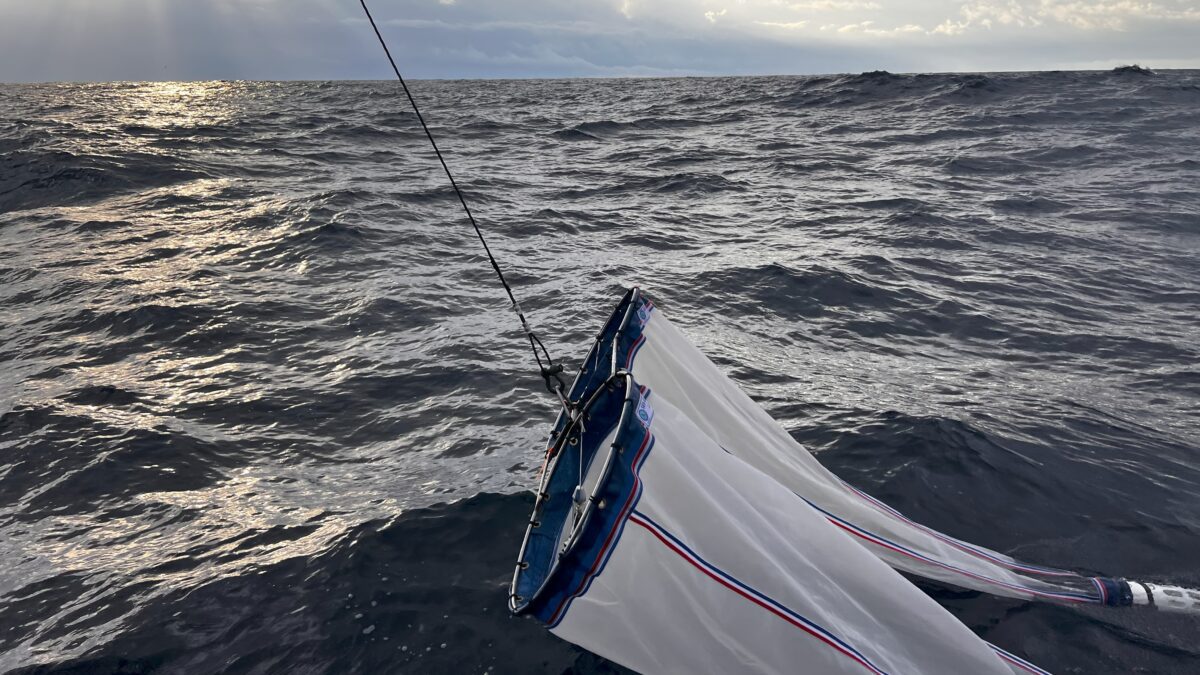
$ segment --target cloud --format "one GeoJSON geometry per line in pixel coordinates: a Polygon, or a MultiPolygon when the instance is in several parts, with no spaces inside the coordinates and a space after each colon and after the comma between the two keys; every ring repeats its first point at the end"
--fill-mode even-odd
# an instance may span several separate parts
{"type": "Polygon", "coordinates": [[[873,23],[873,21],[868,20],[855,24],[849,24],[841,26],[836,29],[836,32],[841,33],[858,32],[867,30],[873,23]]]}
{"type": "Polygon", "coordinates": [[[932,30],[932,34],[949,35],[949,36],[960,35],[966,31],[966,25],[960,22],[949,20],[945,20],[932,30]]]}
{"type": "Polygon", "coordinates": [[[708,22],[714,24],[717,22],[717,18],[726,15],[728,10],[724,8],[719,11],[707,11],[703,14],[708,22]]]}
{"type": "Polygon", "coordinates": [[[807,20],[803,20],[799,21],[783,22],[761,21],[754,22],[759,25],[776,28],[780,28],[788,30],[795,30],[803,28],[807,26],[808,22],[807,20]]]}
{"type": "Polygon", "coordinates": [[[839,27],[823,26],[822,31],[827,29],[843,34],[853,33],[876,36],[894,36],[907,34],[926,33],[925,29],[919,25],[913,24],[907,24],[887,29],[876,28],[873,21],[867,20],[858,23],[843,25],[839,27]]]}
{"type": "Polygon", "coordinates": [[[800,11],[844,11],[867,10],[876,10],[882,7],[879,3],[869,0],[810,0],[803,2],[795,2],[788,5],[789,9],[800,11]]]}
{"type": "MultiPolygon", "coordinates": [[[[1080,65],[1131,62],[1200,66],[1197,0],[797,0],[372,0],[372,8],[406,76],[425,78],[848,72],[879,69],[898,71],[944,70],[1053,69],[1080,65]]],[[[0,81],[148,79],[290,79],[384,78],[390,75],[356,3],[343,0],[93,0],[4,0],[0,29],[0,81]]]]}
{"type": "Polygon", "coordinates": [[[1200,21],[1200,11],[1193,7],[1172,7],[1152,2],[1141,2],[1126,0],[1115,2],[1042,2],[1038,10],[1038,16],[1049,18],[1084,30],[1125,30],[1131,21],[1138,20],[1200,21]]]}
{"type": "Polygon", "coordinates": [[[1091,2],[1052,0],[1039,0],[1035,2],[1021,2],[1011,0],[1006,3],[979,2],[960,5],[959,10],[962,19],[946,19],[933,30],[933,34],[958,35],[973,29],[989,30],[1000,27],[1038,28],[1051,24],[1086,31],[1127,31],[1132,23],[1179,21],[1186,22],[1200,22],[1200,9],[1175,3],[1164,4],[1134,0],[1118,0],[1114,2],[1091,2]]]}

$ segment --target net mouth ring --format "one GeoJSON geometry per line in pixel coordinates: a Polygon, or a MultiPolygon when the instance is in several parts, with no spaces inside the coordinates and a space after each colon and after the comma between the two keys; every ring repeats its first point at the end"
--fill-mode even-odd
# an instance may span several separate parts
{"type": "Polygon", "coordinates": [[[617,460],[617,450],[624,448],[624,443],[602,443],[607,434],[600,434],[600,429],[588,429],[586,437],[581,428],[583,419],[595,413],[595,406],[604,405],[604,421],[615,417],[614,429],[622,429],[632,417],[638,396],[632,376],[623,372],[609,377],[613,382],[624,385],[623,397],[615,395],[602,386],[589,396],[581,412],[568,421],[567,426],[559,436],[557,458],[574,457],[577,447],[599,459],[596,487],[586,494],[575,478],[574,464],[563,474],[557,462],[547,465],[542,479],[543,483],[528,524],[510,587],[512,602],[509,609],[517,614],[524,613],[536,601],[574,549],[592,515],[600,511],[609,514],[608,501],[597,493],[617,460]],[[532,538],[556,542],[554,547],[529,548],[532,538]],[[561,498],[560,509],[547,511],[545,500],[561,498]],[[562,452],[568,445],[573,446],[570,452],[562,452]],[[555,483],[555,477],[561,474],[564,478],[555,483]],[[553,491],[547,488],[551,485],[558,485],[553,491]],[[564,520],[559,531],[559,517],[564,520]],[[523,593],[517,596],[518,586],[523,593]]]}

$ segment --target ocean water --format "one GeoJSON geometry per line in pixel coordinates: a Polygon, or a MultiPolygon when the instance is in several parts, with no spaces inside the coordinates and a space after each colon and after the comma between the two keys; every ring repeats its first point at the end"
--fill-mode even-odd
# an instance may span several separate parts
{"type": "MultiPolygon", "coordinates": [[[[506,613],[505,595],[554,406],[533,369],[514,317],[395,83],[208,83],[0,85],[0,671],[94,673],[610,673],[620,669],[506,613]]],[[[1200,587],[1200,71],[1166,71],[615,80],[413,82],[414,91],[536,330],[568,368],[575,368],[625,286],[638,283],[702,349],[839,475],[927,525],[1035,563],[1200,587]]],[[[1200,671],[1200,619],[1147,612],[1056,607],[922,585],[983,637],[1058,673],[1200,671]]]]}

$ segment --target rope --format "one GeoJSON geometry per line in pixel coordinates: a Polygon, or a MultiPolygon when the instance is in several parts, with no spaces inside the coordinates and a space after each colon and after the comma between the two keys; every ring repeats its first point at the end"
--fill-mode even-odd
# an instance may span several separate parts
{"type": "Polygon", "coordinates": [[[381,33],[366,4],[366,0],[360,0],[362,7],[409,102],[421,125],[483,248],[491,265],[504,289],[527,337],[540,372],[549,391],[556,394],[565,407],[569,410],[573,408],[564,392],[567,385],[562,377],[563,366],[555,363],[544,345],[529,326],[523,311],[492,252],[484,236],[450,170],[433,136],[420,111],[416,101],[399,70],[381,33]]]}

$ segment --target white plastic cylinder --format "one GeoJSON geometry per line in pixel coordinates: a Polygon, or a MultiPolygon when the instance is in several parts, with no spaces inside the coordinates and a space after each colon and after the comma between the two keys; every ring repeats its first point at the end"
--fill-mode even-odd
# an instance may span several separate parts
{"type": "Polygon", "coordinates": [[[1133,596],[1133,605],[1150,605],[1159,610],[1167,612],[1193,614],[1200,615],[1200,590],[1143,582],[1129,581],[1129,585],[1133,596]]]}

